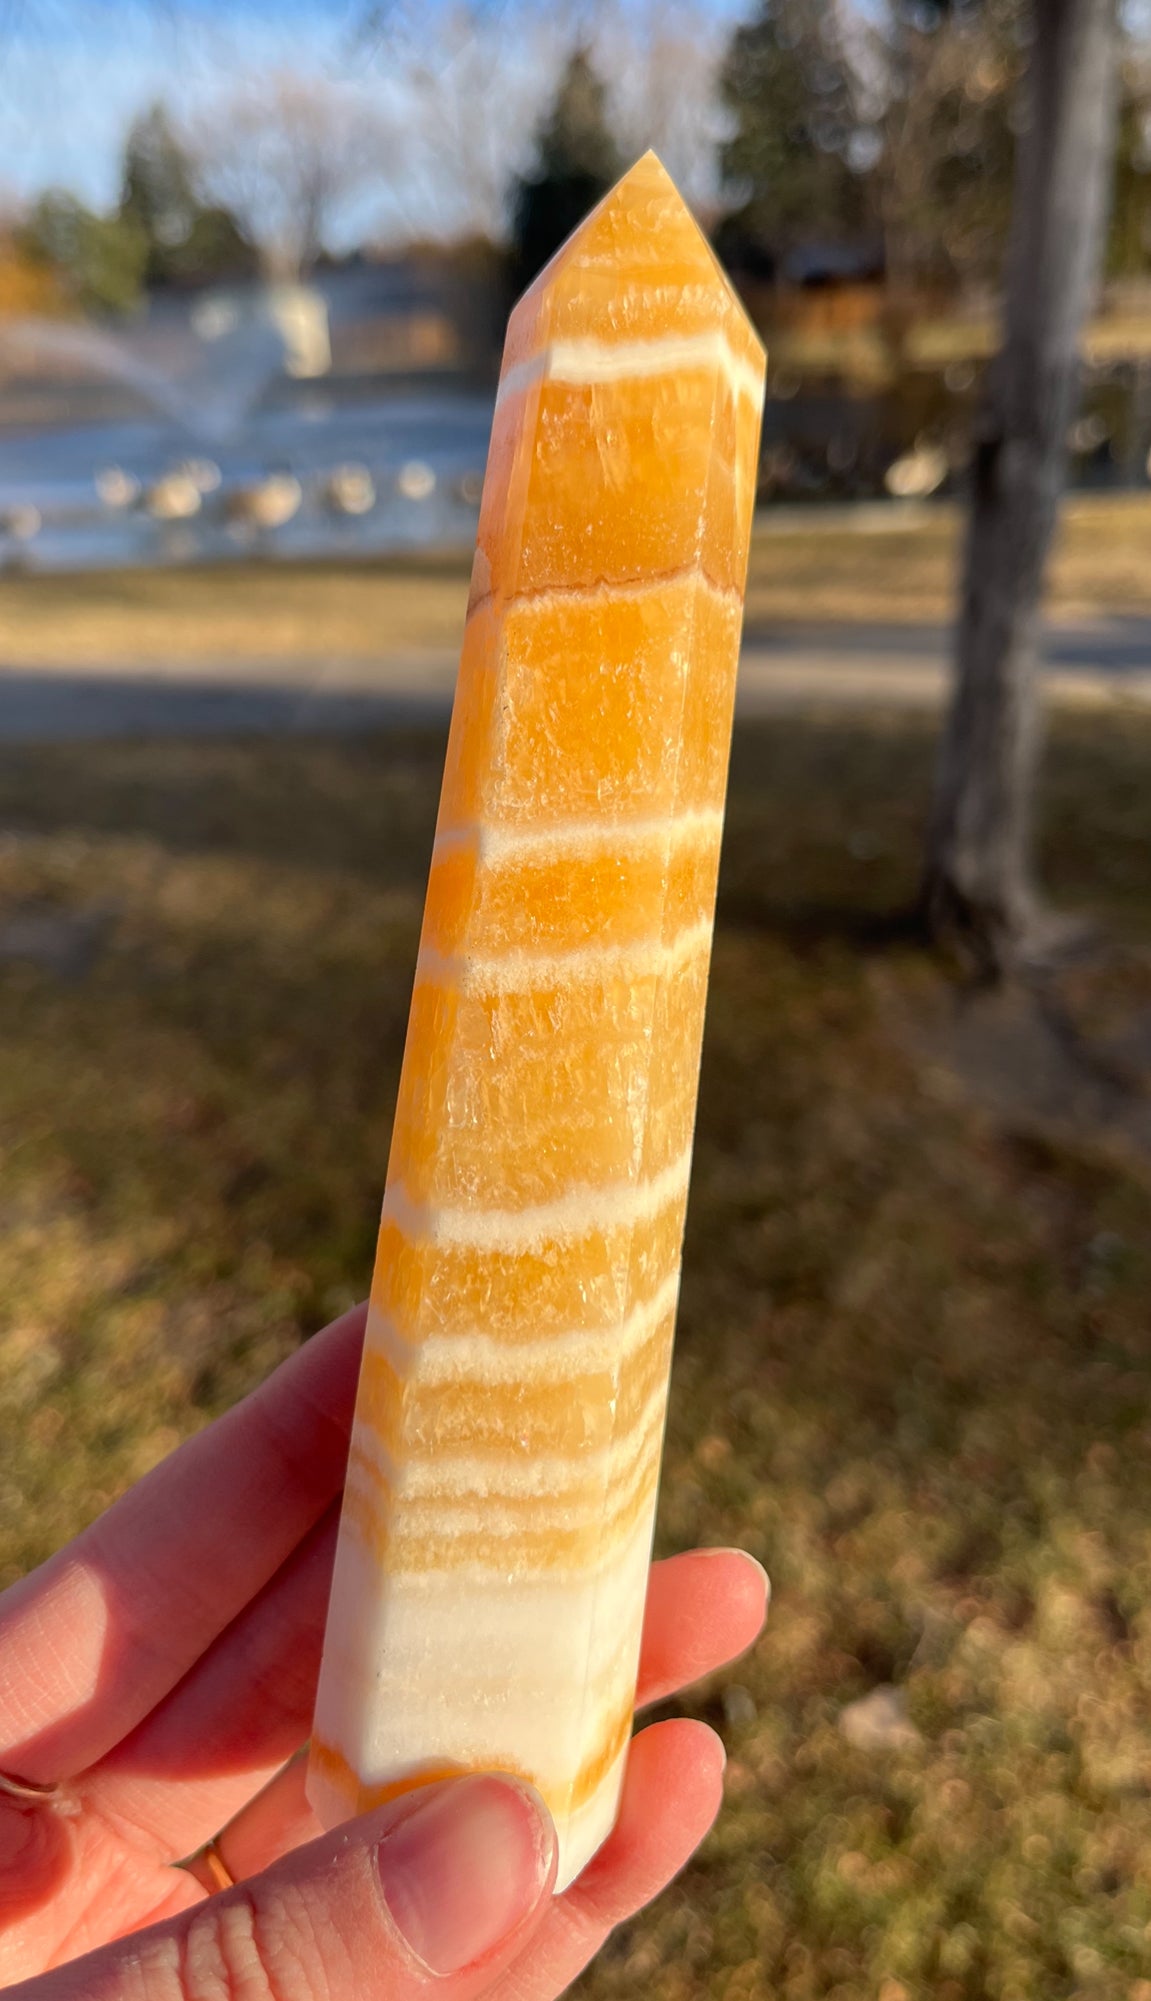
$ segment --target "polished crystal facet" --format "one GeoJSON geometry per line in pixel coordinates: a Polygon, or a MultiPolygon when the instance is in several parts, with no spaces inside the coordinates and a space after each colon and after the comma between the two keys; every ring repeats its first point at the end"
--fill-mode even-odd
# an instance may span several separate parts
{"type": "Polygon", "coordinates": [[[607,196],[517,305],[507,338],[395,1126],[312,1751],[310,1797],[328,1822],[461,1767],[516,1771],[539,1787],[559,1830],[562,1888],[611,1828],[630,1731],[675,1311],[763,387],[763,351],[711,253],[660,163],[649,153],[607,196]]]}

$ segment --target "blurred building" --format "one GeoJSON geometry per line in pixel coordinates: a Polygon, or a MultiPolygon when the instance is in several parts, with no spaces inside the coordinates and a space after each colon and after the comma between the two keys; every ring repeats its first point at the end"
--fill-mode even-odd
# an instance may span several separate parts
{"type": "MultiPolygon", "coordinates": [[[[150,296],[142,313],[107,327],[53,315],[53,301],[12,282],[9,311],[0,311],[0,425],[129,418],[157,402],[157,391],[167,384],[173,396],[226,393],[228,383],[258,389],[261,400],[290,400],[298,385],[322,376],[331,392],[350,396],[411,383],[487,385],[496,373],[505,304],[502,270],[496,258],[464,245],[463,251],[433,247],[382,258],[362,255],[323,265],[300,285],[251,283],[190,293],[159,292],[150,296]]],[[[0,259],[0,306],[5,293],[0,259]]]]}
{"type": "Polygon", "coordinates": [[[465,370],[470,362],[467,333],[454,306],[452,284],[419,256],[403,255],[385,262],[359,258],[318,274],[315,283],[328,311],[332,375],[350,378],[381,375],[465,370]]]}

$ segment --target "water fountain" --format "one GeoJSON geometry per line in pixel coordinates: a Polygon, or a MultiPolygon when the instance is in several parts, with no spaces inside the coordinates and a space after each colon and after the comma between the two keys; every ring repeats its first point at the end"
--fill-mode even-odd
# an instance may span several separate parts
{"type": "Polygon", "coordinates": [[[146,354],[151,328],[146,324],[114,333],[102,328],[29,317],[0,321],[0,361],[28,358],[41,365],[45,359],[122,384],[153,410],[196,439],[221,443],[234,439],[268,383],[285,365],[285,341],[275,319],[259,302],[247,306],[220,296],[216,316],[204,312],[205,303],[193,310],[182,342],[177,332],[168,349],[175,366],[160,367],[146,354]]]}
{"type": "Polygon", "coordinates": [[[320,406],[307,394],[308,380],[331,367],[325,304],[319,293],[264,291],[207,293],[185,310],[164,306],[121,330],[33,319],[0,322],[0,377],[28,378],[29,395],[41,406],[48,381],[69,414],[50,428],[0,430],[0,560],[14,560],[18,536],[13,508],[35,507],[38,523],[21,540],[19,561],[51,567],[223,560],[253,546],[266,555],[323,555],[464,543],[470,535],[491,407],[486,398],[450,389],[442,396],[398,395],[385,384],[350,405],[346,385],[336,385],[320,406]],[[131,391],[131,399],[100,392],[100,381],[131,391]]]}

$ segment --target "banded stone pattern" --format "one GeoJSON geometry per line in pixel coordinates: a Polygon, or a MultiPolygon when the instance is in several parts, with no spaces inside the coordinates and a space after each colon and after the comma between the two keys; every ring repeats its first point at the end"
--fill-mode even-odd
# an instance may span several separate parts
{"type": "Polygon", "coordinates": [[[613,1821],[631,1719],[675,1312],[763,388],[763,350],[659,161],[648,154],[602,203],[518,305],[508,331],[394,1132],[313,1745],[310,1792],[328,1821],[454,1768],[521,1771],[541,1789],[560,1831],[562,1886],[595,1849],[613,1821]]]}

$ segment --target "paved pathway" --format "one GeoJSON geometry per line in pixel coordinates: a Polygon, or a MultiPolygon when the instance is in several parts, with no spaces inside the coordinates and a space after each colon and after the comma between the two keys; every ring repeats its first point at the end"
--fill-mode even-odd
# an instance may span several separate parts
{"type": "MultiPolygon", "coordinates": [[[[740,693],[745,712],[799,702],[891,701],[930,706],[941,701],[949,681],[951,629],[940,625],[874,624],[807,625],[766,629],[750,623],[746,634],[740,693]]],[[[1060,624],[1049,629],[1045,649],[1045,683],[1050,695],[1061,702],[1107,704],[1117,700],[1151,704],[1151,618],[1117,618],[1060,624]]]]}
{"type": "MultiPolygon", "coordinates": [[[[455,654],[434,653],[368,660],[271,660],[266,663],[173,663],[115,666],[0,666],[0,741],[89,740],[118,736],[350,731],[442,719],[449,707],[456,666],[455,654]]],[[[739,710],[747,716],[789,707],[883,703],[934,707],[946,688],[949,635],[944,626],[870,625],[752,626],[747,633],[740,680],[739,710]]],[[[1095,706],[1129,702],[1151,706],[1151,618],[1061,624],[1049,634],[1045,682],[1053,699],[1095,706]]]]}

